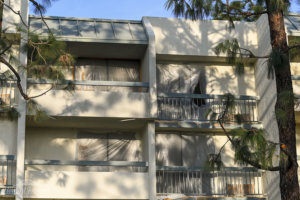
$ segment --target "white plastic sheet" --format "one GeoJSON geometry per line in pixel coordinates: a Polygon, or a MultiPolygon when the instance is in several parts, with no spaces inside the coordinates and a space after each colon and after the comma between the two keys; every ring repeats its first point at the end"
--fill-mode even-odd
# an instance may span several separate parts
{"type": "MultiPolygon", "coordinates": [[[[106,60],[82,58],[78,60],[75,69],[75,80],[86,80],[109,81],[113,81],[134,82],[139,81],[139,61],[123,60],[106,60]]],[[[108,91],[106,90],[113,91],[132,91],[133,89],[128,87],[94,86],[80,86],[76,89],[85,90],[101,90],[108,91]]]]}
{"type": "MultiPolygon", "coordinates": [[[[84,161],[142,161],[141,139],[140,141],[135,133],[94,133],[82,131],[78,133],[77,142],[77,159],[84,161]]],[[[113,171],[121,169],[118,167],[96,166],[98,167],[80,167],[80,170],[87,171],[113,171]]],[[[133,167],[124,167],[120,170],[130,171],[134,170],[133,167]]]]}
{"type": "Polygon", "coordinates": [[[215,153],[215,145],[212,137],[208,135],[193,133],[189,134],[179,133],[160,133],[156,135],[156,157],[157,165],[162,166],[174,166],[197,167],[203,167],[209,154],[215,153]]]}
{"type": "Polygon", "coordinates": [[[171,93],[195,93],[195,89],[198,84],[200,91],[198,94],[206,94],[206,81],[205,70],[203,66],[192,65],[186,64],[167,64],[157,64],[157,78],[158,92],[171,93]]]}

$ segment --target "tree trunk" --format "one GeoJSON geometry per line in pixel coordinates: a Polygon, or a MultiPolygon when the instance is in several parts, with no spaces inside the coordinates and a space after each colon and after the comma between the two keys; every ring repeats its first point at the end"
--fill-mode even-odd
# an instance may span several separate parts
{"type": "MultiPolygon", "coordinates": [[[[283,150],[290,157],[289,161],[286,167],[281,167],[280,172],[280,186],[281,196],[282,200],[299,200],[299,188],[298,179],[296,147],[295,121],[294,102],[293,100],[287,101],[282,101],[282,94],[289,92],[293,95],[293,89],[291,77],[290,63],[288,62],[283,65],[285,66],[278,67],[274,67],[276,81],[277,95],[277,99],[275,107],[275,112],[279,110],[285,111],[287,117],[286,121],[281,119],[276,115],[279,131],[279,139],[281,146],[281,151],[280,155],[283,156],[283,150]]],[[[271,11],[270,0],[266,0],[269,13],[268,14],[269,23],[271,40],[272,50],[279,51],[289,58],[288,48],[284,24],[283,12],[279,11],[271,11]]]]}

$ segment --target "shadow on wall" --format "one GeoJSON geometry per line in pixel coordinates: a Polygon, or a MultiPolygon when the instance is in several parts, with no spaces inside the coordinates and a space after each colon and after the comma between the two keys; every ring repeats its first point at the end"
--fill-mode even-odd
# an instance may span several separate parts
{"type": "Polygon", "coordinates": [[[43,172],[26,172],[30,175],[27,178],[25,196],[27,198],[42,198],[51,196],[53,198],[68,198],[73,199],[77,198],[84,199],[96,199],[100,194],[102,198],[111,199],[127,198],[130,199],[146,199],[148,195],[147,188],[147,174],[143,173],[120,173],[92,172],[58,172],[54,171],[50,172],[45,171],[43,172]]]}
{"type": "Polygon", "coordinates": [[[51,115],[64,116],[81,116],[114,117],[132,117],[136,118],[149,116],[149,93],[125,92],[114,92],[92,91],[76,91],[72,94],[69,94],[63,91],[58,90],[56,91],[51,91],[45,95],[37,99],[37,101],[45,111],[51,115]],[[53,103],[57,104],[53,107],[53,103]]]}
{"type": "MultiPolygon", "coordinates": [[[[193,169],[205,167],[205,164],[209,154],[218,153],[220,144],[216,144],[215,138],[211,135],[192,133],[172,133],[165,132],[161,133],[156,133],[156,160],[157,166],[165,166],[169,167],[180,166],[186,167],[193,171],[193,169]]],[[[178,172],[177,174],[173,171],[165,170],[163,169],[164,172],[159,173],[158,183],[157,187],[159,192],[165,191],[171,192],[180,188],[181,193],[191,192],[193,191],[192,186],[187,186],[184,178],[178,180],[178,172]],[[172,188],[173,183],[166,184],[170,181],[176,181],[176,187],[172,188]],[[163,174],[165,173],[168,178],[160,177],[161,173],[163,174]]],[[[205,176],[201,176],[201,187],[196,190],[200,194],[213,194],[216,189],[212,183],[213,177],[211,173],[205,173],[205,170],[200,172],[205,176]]],[[[224,160],[232,159],[231,155],[228,155],[227,149],[225,148],[222,153],[222,156],[224,160]]],[[[183,174],[186,172],[185,171],[179,172],[183,174]]]]}
{"type": "MultiPolygon", "coordinates": [[[[257,46],[256,41],[257,37],[256,33],[256,27],[255,23],[246,23],[236,22],[236,29],[231,32],[227,29],[228,23],[223,21],[198,21],[194,22],[189,20],[173,19],[150,18],[151,23],[157,36],[156,47],[158,54],[181,56],[179,55],[196,56],[210,56],[215,57],[213,50],[215,46],[226,39],[235,38],[239,40],[241,46],[250,49],[254,52],[256,52],[257,46]]],[[[226,72],[221,75],[219,73],[215,73],[213,68],[211,67],[212,63],[204,63],[200,66],[209,66],[205,68],[208,78],[208,83],[211,88],[206,92],[211,93],[217,90],[213,87],[216,86],[221,91],[228,91],[229,86],[237,94],[244,95],[248,94],[246,90],[255,91],[254,82],[249,79],[248,71],[244,76],[239,76],[226,72]],[[237,79],[237,82],[230,84],[229,80],[237,79]],[[250,80],[251,84],[248,84],[250,80]]],[[[254,77],[252,72],[250,76],[254,77]]],[[[220,65],[224,66],[224,63],[220,65]]],[[[187,65],[186,61],[184,64],[187,65]]]]}
{"type": "Polygon", "coordinates": [[[248,23],[239,22],[235,22],[235,30],[229,31],[228,25],[229,25],[227,21],[210,20],[204,21],[196,21],[177,19],[155,18],[149,18],[156,34],[156,48],[158,54],[172,54],[187,55],[210,56],[216,55],[213,52],[213,48],[219,43],[227,39],[237,38],[241,46],[253,50],[257,49],[257,45],[256,24],[253,22],[248,23]]]}

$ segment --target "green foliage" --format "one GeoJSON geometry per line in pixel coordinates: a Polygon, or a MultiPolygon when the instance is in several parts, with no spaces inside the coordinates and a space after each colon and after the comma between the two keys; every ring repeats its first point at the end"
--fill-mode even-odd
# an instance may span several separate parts
{"type": "Polygon", "coordinates": [[[65,42],[59,41],[53,36],[51,35],[46,38],[42,38],[35,34],[30,34],[30,40],[27,45],[29,60],[27,70],[28,68],[28,75],[33,78],[41,79],[43,78],[51,80],[61,80],[59,81],[65,80],[64,70],[69,66],[74,65],[74,58],[70,54],[66,52],[66,46],[65,42]]]}
{"type": "Polygon", "coordinates": [[[224,165],[222,161],[221,154],[209,154],[207,157],[207,159],[204,165],[204,170],[207,171],[211,171],[220,170],[223,166],[224,168],[224,165]]]}
{"type": "Polygon", "coordinates": [[[226,58],[228,63],[234,66],[235,74],[240,75],[244,74],[244,67],[247,66],[253,66],[252,62],[249,62],[252,60],[248,59],[254,57],[254,56],[251,51],[245,50],[241,48],[236,38],[231,40],[226,40],[218,44],[214,49],[215,54],[219,56],[221,53],[226,54],[226,58]]]}
{"type": "MultiPolygon", "coordinates": [[[[189,18],[194,20],[199,19],[211,18],[219,20],[228,20],[230,24],[230,28],[234,28],[234,21],[254,21],[258,19],[261,13],[267,10],[266,4],[264,0],[253,0],[255,1],[247,0],[235,0],[231,1],[219,0],[167,0],[165,4],[166,9],[171,10],[176,17],[180,17],[189,18]]],[[[290,6],[290,0],[270,0],[270,11],[280,11],[287,12],[290,6]]]]}
{"type": "Polygon", "coordinates": [[[191,0],[187,2],[188,1],[182,0],[167,0],[165,4],[166,9],[172,9],[173,14],[177,17],[181,17],[190,18],[194,20],[197,19],[204,19],[205,17],[210,15],[211,13],[212,4],[213,0],[191,0]]]}
{"type": "Polygon", "coordinates": [[[269,56],[268,63],[268,78],[272,77],[273,79],[274,75],[274,68],[278,70],[283,70],[284,68],[289,67],[289,58],[283,53],[279,50],[275,49],[274,48],[269,56]]]}
{"type": "Polygon", "coordinates": [[[34,5],[33,10],[33,12],[36,14],[42,14],[40,13],[44,14],[45,13],[47,8],[50,7],[53,1],[57,1],[55,0],[31,0],[33,1],[29,1],[34,5]]]}
{"type": "Polygon", "coordinates": [[[270,8],[269,12],[272,12],[281,11],[285,13],[289,13],[288,12],[290,5],[290,1],[288,0],[270,0],[270,8]]]}
{"type": "MultiPolygon", "coordinates": [[[[74,58],[67,51],[67,46],[65,42],[60,41],[52,34],[40,36],[30,32],[27,28],[23,28],[16,26],[17,30],[21,33],[28,35],[27,44],[22,46],[21,48],[19,46],[22,34],[7,34],[6,30],[2,30],[0,40],[0,55],[7,63],[8,70],[0,72],[0,78],[4,80],[12,79],[19,80],[18,74],[27,69],[27,74],[29,78],[52,80],[53,82],[52,88],[56,88],[56,83],[65,82],[65,75],[68,68],[74,64],[74,58]],[[27,66],[21,66],[19,60],[18,54],[16,54],[19,48],[23,52],[28,53],[28,59],[27,66]]],[[[32,119],[37,120],[42,120],[50,118],[46,113],[39,108],[35,101],[32,100],[31,97],[27,98],[25,93],[24,99],[30,99],[28,102],[28,114],[33,116],[32,119]]],[[[13,116],[9,109],[4,109],[7,117],[13,116]]],[[[63,89],[69,90],[72,88],[68,85],[63,89]]],[[[8,106],[5,105],[1,107],[8,106]]]]}
{"type": "Polygon", "coordinates": [[[29,119],[35,121],[42,121],[50,119],[52,119],[52,117],[47,114],[47,112],[40,108],[40,107],[36,101],[32,99],[31,99],[27,101],[27,115],[31,116],[29,118],[29,119]]]}
{"type": "Polygon", "coordinates": [[[265,138],[265,134],[264,130],[260,129],[254,129],[248,130],[240,128],[239,129],[235,129],[230,132],[233,141],[231,145],[235,152],[235,156],[234,156],[236,163],[244,165],[249,164],[249,161],[256,163],[260,165],[265,169],[273,166],[273,160],[276,147],[273,143],[268,142],[265,138]]]}
{"type": "MultiPolygon", "coordinates": [[[[290,59],[292,62],[300,62],[300,48],[295,48],[293,49],[292,49],[289,51],[290,59]]],[[[296,37],[290,36],[288,38],[289,46],[298,45],[300,44],[300,37],[296,37]]]]}
{"type": "Polygon", "coordinates": [[[5,118],[11,121],[13,121],[17,119],[20,115],[18,111],[17,112],[16,108],[12,107],[8,107],[4,105],[1,105],[0,108],[0,116],[5,118]]]}

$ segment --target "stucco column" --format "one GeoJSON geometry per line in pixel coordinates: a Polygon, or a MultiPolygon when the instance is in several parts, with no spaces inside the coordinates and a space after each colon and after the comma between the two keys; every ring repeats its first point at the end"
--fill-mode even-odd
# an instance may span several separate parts
{"type": "MultiPolygon", "coordinates": [[[[20,117],[18,118],[17,133],[17,145],[16,168],[16,194],[15,199],[18,200],[23,200],[24,187],[25,177],[24,167],[25,153],[25,140],[26,118],[26,102],[20,94],[19,97],[18,112],[20,113],[20,117]]],[[[26,82],[27,79],[26,70],[22,70],[23,66],[26,66],[27,62],[27,52],[21,51],[22,46],[24,46],[28,37],[26,33],[21,33],[20,54],[19,56],[20,60],[20,70],[18,70],[21,77],[21,84],[25,93],[26,93],[27,81],[26,82]]],[[[28,25],[28,0],[22,0],[21,3],[21,7],[20,12],[24,22],[28,25]]],[[[20,22],[20,26],[24,28],[26,28],[22,22],[20,22]]]]}
{"type": "Polygon", "coordinates": [[[156,198],[156,168],[155,149],[155,123],[153,122],[148,122],[148,123],[145,128],[146,139],[147,143],[147,155],[146,153],[148,164],[148,175],[149,193],[149,199],[151,200],[155,200],[156,198]]]}
{"type": "Polygon", "coordinates": [[[147,75],[148,75],[147,79],[149,82],[149,98],[150,102],[149,107],[149,117],[152,118],[156,119],[157,117],[157,93],[156,72],[156,57],[155,40],[155,36],[152,25],[147,17],[143,17],[142,21],[146,31],[146,33],[148,37],[148,46],[143,59],[143,66],[147,68],[147,75]]]}

